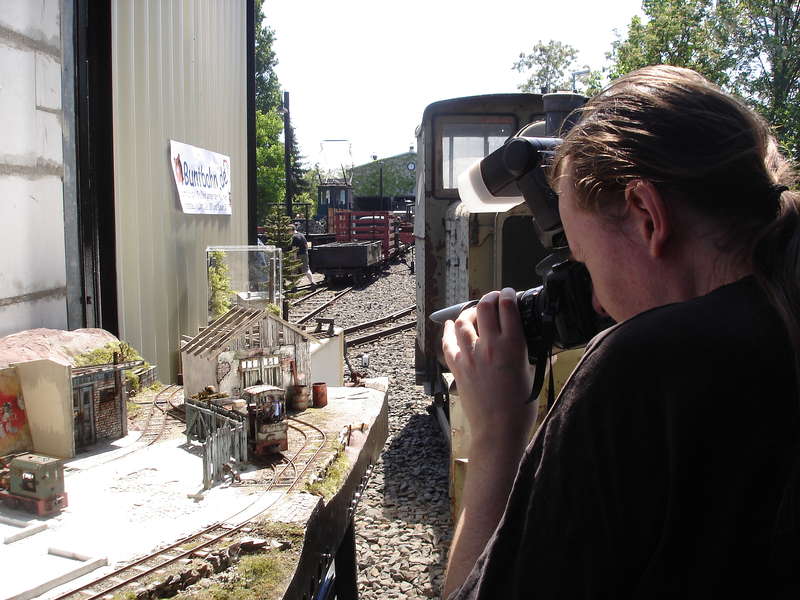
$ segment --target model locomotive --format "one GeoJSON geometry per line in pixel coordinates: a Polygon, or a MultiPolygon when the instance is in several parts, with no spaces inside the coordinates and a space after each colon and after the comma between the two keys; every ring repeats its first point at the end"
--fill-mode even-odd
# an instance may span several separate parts
{"type": "Polygon", "coordinates": [[[248,438],[252,453],[256,455],[261,455],[288,450],[288,425],[286,417],[285,393],[283,389],[269,385],[255,385],[244,389],[242,393],[242,399],[246,401],[246,405],[248,416],[248,438]]]}
{"type": "Polygon", "coordinates": [[[67,506],[68,500],[64,487],[63,464],[61,460],[37,454],[27,454],[12,458],[0,480],[0,500],[8,507],[22,509],[43,516],[56,513],[67,506]]]}

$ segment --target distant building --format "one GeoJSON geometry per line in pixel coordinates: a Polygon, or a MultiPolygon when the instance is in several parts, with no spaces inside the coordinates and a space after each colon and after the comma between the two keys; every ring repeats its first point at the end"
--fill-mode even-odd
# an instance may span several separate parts
{"type": "Polygon", "coordinates": [[[411,151],[386,158],[382,158],[354,167],[352,179],[354,208],[361,210],[403,210],[407,202],[415,200],[417,156],[416,152],[411,151]]]}

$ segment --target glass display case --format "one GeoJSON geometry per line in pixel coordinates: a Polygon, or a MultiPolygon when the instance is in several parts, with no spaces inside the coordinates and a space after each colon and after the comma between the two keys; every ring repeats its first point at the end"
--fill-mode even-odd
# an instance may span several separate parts
{"type": "Polygon", "coordinates": [[[280,308],[283,299],[282,278],[282,249],[269,245],[248,245],[246,246],[212,246],[206,248],[208,292],[208,313],[209,323],[223,315],[234,305],[244,306],[250,308],[267,308],[270,304],[280,308]]]}

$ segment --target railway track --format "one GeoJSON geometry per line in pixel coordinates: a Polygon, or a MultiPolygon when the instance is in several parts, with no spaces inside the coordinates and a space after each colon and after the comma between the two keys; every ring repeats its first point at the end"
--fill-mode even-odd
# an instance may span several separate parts
{"type": "Polygon", "coordinates": [[[175,385],[168,385],[156,393],[150,406],[150,410],[139,441],[149,446],[156,442],[164,432],[168,419],[168,414],[171,409],[175,409],[173,401],[178,394],[182,392],[183,387],[175,385]]]}
{"type": "Polygon", "coordinates": [[[52,600],[95,600],[112,595],[151,576],[166,574],[166,568],[179,561],[194,557],[199,552],[233,540],[238,532],[254,520],[268,512],[276,503],[299,484],[327,443],[327,436],[322,430],[310,423],[290,417],[290,428],[296,431],[304,444],[281,464],[273,465],[273,477],[261,495],[249,505],[223,520],[168,545],[132,562],[117,568],[111,572],[89,583],[58,596],[52,600]],[[273,489],[282,491],[277,497],[270,499],[265,507],[259,504],[273,489]]]}
{"type": "Polygon", "coordinates": [[[296,324],[303,324],[307,322],[354,289],[351,287],[347,287],[343,289],[337,289],[323,288],[314,293],[307,296],[299,301],[295,301],[290,307],[289,321],[296,324]]]}
{"type": "Polygon", "coordinates": [[[402,309],[403,310],[376,319],[353,326],[344,329],[345,341],[345,348],[353,347],[383,338],[408,329],[413,328],[416,324],[416,320],[406,320],[387,326],[384,325],[391,321],[396,321],[412,315],[416,310],[416,305],[402,309]]]}

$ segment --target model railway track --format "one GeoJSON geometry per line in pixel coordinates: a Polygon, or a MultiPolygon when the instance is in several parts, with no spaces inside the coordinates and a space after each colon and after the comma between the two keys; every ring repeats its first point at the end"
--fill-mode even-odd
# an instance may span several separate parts
{"type": "Polygon", "coordinates": [[[320,294],[315,295],[314,302],[307,306],[304,305],[302,309],[294,308],[290,313],[290,322],[298,324],[304,324],[330,306],[353,289],[352,287],[348,287],[341,290],[323,289],[320,294]]]}
{"type": "Polygon", "coordinates": [[[414,327],[416,324],[416,320],[402,322],[386,327],[380,327],[385,323],[398,320],[408,316],[415,312],[416,308],[415,305],[402,310],[380,318],[344,329],[346,348],[356,346],[389,336],[414,327]],[[359,336],[349,337],[356,332],[361,332],[359,336]]]}
{"type": "Polygon", "coordinates": [[[301,448],[288,462],[292,464],[294,474],[291,479],[283,474],[285,470],[276,478],[275,487],[291,490],[298,484],[314,462],[327,443],[327,436],[322,430],[312,424],[289,416],[289,428],[297,432],[302,436],[303,444],[301,448]]]}
{"type": "Polygon", "coordinates": [[[202,550],[232,539],[237,532],[265,513],[282,498],[298,485],[326,444],[327,436],[321,429],[307,422],[290,417],[291,423],[289,427],[299,432],[303,440],[303,446],[281,465],[273,466],[274,474],[263,495],[274,489],[280,489],[283,493],[271,501],[268,506],[249,516],[242,516],[255,502],[227,518],[191,535],[185,537],[169,545],[119,568],[92,582],[59,596],[53,600],[96,600],[113,594],[147,577],[164,573],[167,567],[178,561],[191,558],[202,550]],[[234,524],[238,516],[240,521],[234,524]]]}
{"type": "Polygon", "coordinates": [[[148,446],[156,442],[161,436],[165,430],[168,419],[168,413],[170,408],[174,408],[172,401],[179,393],[182,393],[182,386],[170,385],[157,392],[153,399],[148,416],[142,431],[142,435],[139,441],[148,446]]]}

